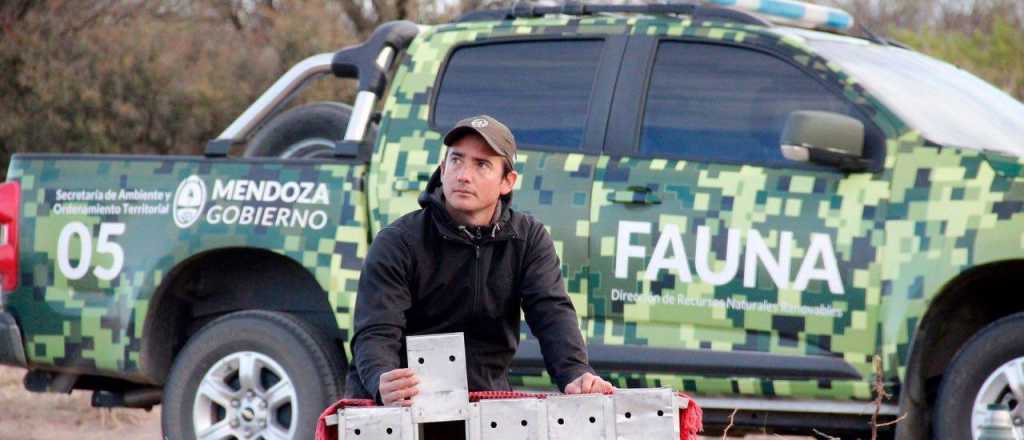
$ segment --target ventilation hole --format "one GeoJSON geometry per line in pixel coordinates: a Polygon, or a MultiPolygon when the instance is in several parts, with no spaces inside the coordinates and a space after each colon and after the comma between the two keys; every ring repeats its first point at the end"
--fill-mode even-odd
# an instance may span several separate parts
{"type": "Polygon", "coordinates": [[[559,425],[563,425],[564,424],[564,420],[563,418],[559,418],[558,420],[557,418],[557,422],[559,425]]]}
{"type": "Polygon", "coordinates": [[[596,422],[596,418],[592,416],[590,417],[589,418],[589,422],[593,424],[594,423],[596,422]]]}
{"type": "Polygon", "coordinates": [[[359,429],[355,429],[354,432],[354,434],[358,436],[359,435],[361,434],[361,430],[359,429]]]}
{"type": "Polygon", "coordinates": [[[625,418],[630,419],[631,417],[631,412],[627,412],[624,414],[625,418]]]}
{"type": "Polygon", "coordinates": [[[658,410],[660,411],[657,411],[657,415],[660,417],[664,415],[664,412],[662,410],[658,410]]]}
{"type": "Polygon", "coordinates": [[[417,359],[419,364],[423,364],[425,363],[425,359],[421,357],[417,359]]]}
{"type": "Polygon", "coordinates": [[[449,360],[452,362],[454,362],[456,358],[454,355],[450,355],[452,356],[449,356],[449,360]]]}
{"type": "Polygon", "coordinates": [[[521,425],[525,427],[525,426],[529,425],[528,424],[527,420],[523,419],[525,420],[521,420],[521,425]]]}
{"type": "Polygon", "coordinates": [[[497,427],[497,423],[494,421],[493,420],[490,424],[490,426],[492,429],[496,429],[497,427]]]}
{"type": "Polygon", "coordinates": [[[390,427],[386,429],[386,433],[389,435],[391,435],[393,432],[392,427],[391,429],[390,427]]]}

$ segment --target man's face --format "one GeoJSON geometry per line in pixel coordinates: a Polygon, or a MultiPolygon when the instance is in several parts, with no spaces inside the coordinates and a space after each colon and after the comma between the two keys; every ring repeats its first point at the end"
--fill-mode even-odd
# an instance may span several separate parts
{"type": "Polygon", "coordinates": [[[499,197],[512,191],[517,176],[514,170],[504,175],[504,159],[493,150],[481,136],[472,133],[464,136],[448,147],[446,158],[441,170],[442,186],[449,210],[458,221],[480,225],[489,224],[499,197]]]}

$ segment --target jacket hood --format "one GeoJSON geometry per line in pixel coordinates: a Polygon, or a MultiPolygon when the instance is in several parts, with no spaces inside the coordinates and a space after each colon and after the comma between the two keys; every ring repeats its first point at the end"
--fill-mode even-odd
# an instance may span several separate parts
{"type": "MultiPolygon", "coordinates": [[[[439,222],[442,225],[454,233],[460,226],[453,220],[445,207],[445,202],[440,174],[440,165],[433,173],[428,182],[426,189],[422,192],[418,198],[419,205],[424,209],[429,211],[439,222]]],[[[499,197],[499,205],[500,213],[497,220],[494,224],[490,234],[493,237],[503,229],[507,229],[506,226],[511,216],[510,208],[512,196],[512,192],[499,197]]]]}

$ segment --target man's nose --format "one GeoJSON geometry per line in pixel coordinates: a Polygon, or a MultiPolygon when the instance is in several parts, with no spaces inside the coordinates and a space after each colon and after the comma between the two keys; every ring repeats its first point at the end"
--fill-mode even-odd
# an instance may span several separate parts
{"type": "Polygon", "coordinates": [[[456,173],[457,180],[460,182],[467,182],[471,181],[470,171],[467,167],[463,167],[456,173]]]}

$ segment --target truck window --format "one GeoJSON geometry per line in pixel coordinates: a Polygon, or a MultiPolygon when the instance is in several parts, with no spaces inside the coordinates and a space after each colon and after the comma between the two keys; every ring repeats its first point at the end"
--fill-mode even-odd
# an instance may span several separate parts
{"type": "Polygon", "coordinates": [[[477,114],[488,114],[502,121],[511,128],[520,147],[539,147],[546,150],[569,151],[581,149],[592,89],[604,44],[603,40],[562,40],[558,41],[534,41],[477,45],[458,48],[451,56],[446,66],[433,109],[434,128],[443,132],[463,118],[477,114]]]}
{"type": "Polygon", "coordinates": [[[644,112],[640,144],[640,152],[651,155],[707,160],[793,166],[797,164],[783,158],[779,149],[779,139],[788,114],[797,110],[823,110],[859,117],[854,107],[796,67],[767,53],[733,46],[665,41],[659,44],[655,59],[644,112]]]}

